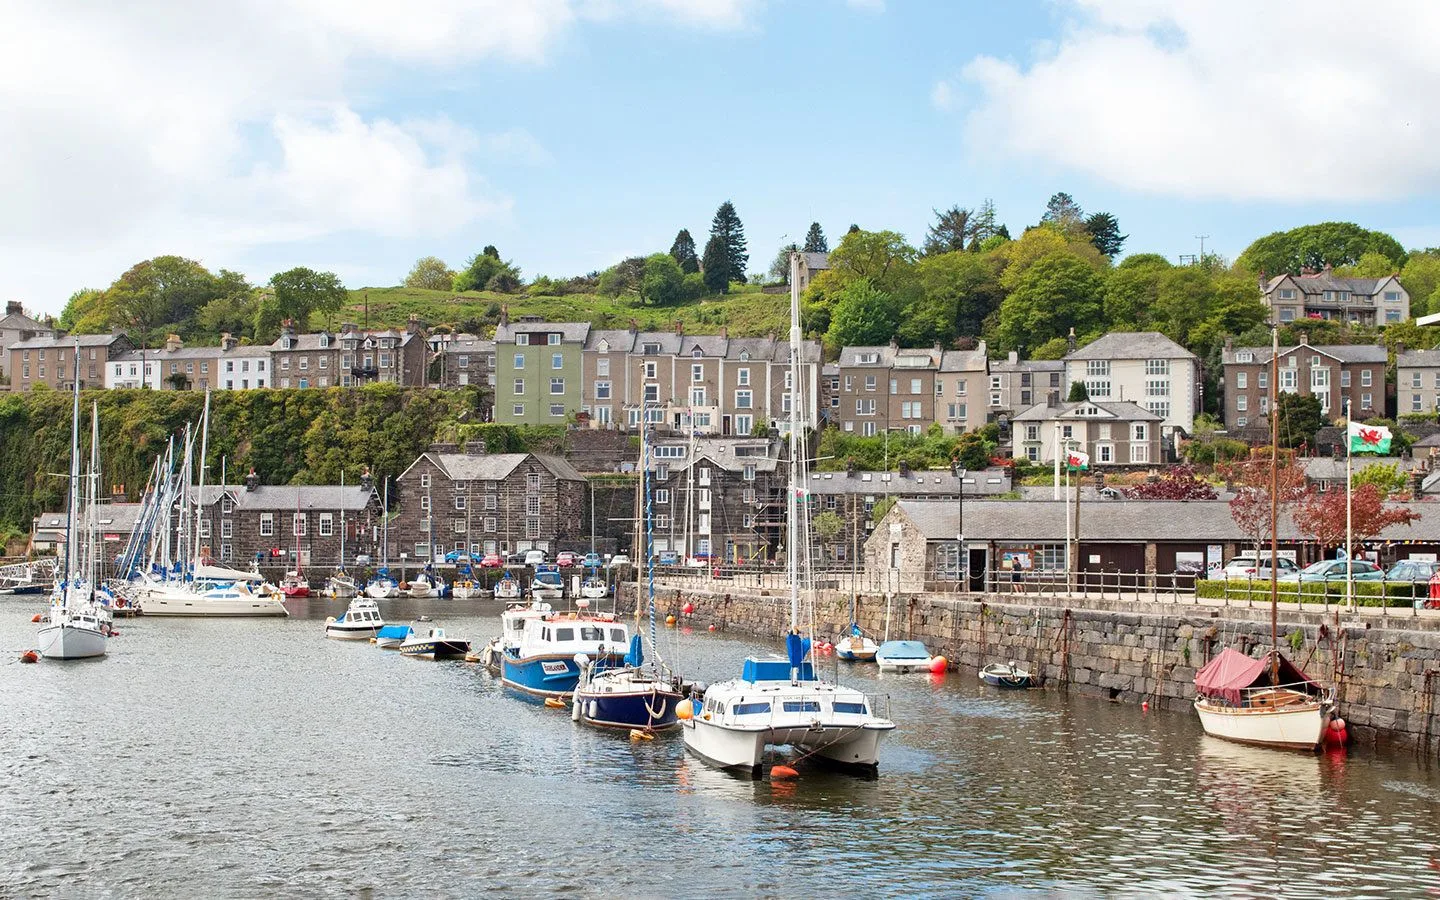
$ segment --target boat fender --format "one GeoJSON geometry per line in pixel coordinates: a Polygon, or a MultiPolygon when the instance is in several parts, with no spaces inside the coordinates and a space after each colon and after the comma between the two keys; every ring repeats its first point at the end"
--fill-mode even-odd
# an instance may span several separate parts
{"type": "Polygon", "coordinates": [[[1326,736],[1327,742],[1335,746],[1344,747],[1348,742],[1348,731],[1344,718],[1336,717],[1330,721],[1326,736]]]}
{"type": "Polygon", "coordinates": [[[37,612],[32,618],[31,623],[38,623],[42,622],[43,618],[43,614],[37,612]]]}
{"type": "Polygon", "coordinates": [[[685,615],[690,615],[695,611],[695,606],[693,602],[687,602],[681,607],[681,612],[685,615]]]}
{"type": "Polygon", "coordinates": [[[581,717],[581,702],[577,695],[572,704],[571,718],[573,722],[579,722],[581,717]]]}
{"type": "Polygon", "coordinates": [[[772,780],[784,780],[793,779],[798,777],[798,771],[788,765],[778,764],[771,768],[770,775],[772,780]]]}
{"type": "Polygon", "coordinates": [[[676,623],[676,618],[673,614],[667,616],[665,620],[665,625],[668,627],[673,627],[676,623]]]}

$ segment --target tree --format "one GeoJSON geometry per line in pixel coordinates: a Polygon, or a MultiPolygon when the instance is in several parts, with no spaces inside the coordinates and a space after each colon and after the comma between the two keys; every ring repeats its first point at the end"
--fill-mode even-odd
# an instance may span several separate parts
{"type": "Polygon", "coordinates": [[[831,510],[825,510],[816,515],[811,522],[812,531],[823,541],[831,542],[839,535],[844,528],[844,520],[835,512],[831,510]]]}
{"type": "Polygon", "coordinates": [[[628,257],[605,271],[599,276],[596,291],[605,296],[616,297],[622,294],[640,291],[646,258],[642,257],[628,257]]]}
{"type": "Polygon", "coordinates": [[[512,264],[507,262],[493,275],[485,285],[485,290],[501,293],[516,293],[524,286],[520,276],[520,270],[512,264]]]}
{"type": "Polygon", "coordinates": [[[1411,309],[1412,317],[1440,311],[1440,251],[1434,250],[1412,251],[1400,274],[1400,281],[1411,297],[1411,309]]]}
{"type": "Polygon", "coordinates": [[[724,239],[718,235],[712,235],[706,243],[702,264],[702,269],[704,284],[711,293],[719,294],[728,293],[730,281],[730,272],[724,239]]]}
{"type": "MultiPolygon", "coordinates": [[[[1217,467],[1217,471],[1235,485],[1236,496],[1229,503],[1232,518],[1243,533],[1249,537],[1258,554],[1264,541],[1270,537],[1271,497],[1271,462],[1268,455],[1257,455],[1243,461],[1217,467]]],[[[1279,461],[1275,469],[1276,493],[1279,514],[1283,515],[1304,497],[1308,489],[1304,468],[1298,464],[1292,455],[1286,454],[1279,461]]]]}
{"type": "Polygon", "coordinates": [[[847,230],[847,234],[859,232],[861,230],[858,224],[852,223],[847,230]]]}
{"type": "Polygon", "coordinates": [[[644,301],[653,305],[666,305],[678,302],[681,298],[684,285],[684,276],[679,265],[673,257],[665,252],[652,255],[645,260],[640,286],[640,296],[644,301]]]}
{"type": "Polygon", "coordinates": [[[1213,500],[1218,497],[1213,485],[1198,476],[1194,467],[1189,465],[1171,466],[1162,477],[1152,482],[1146,482],[1124,490],[1124,495],[1130,499],[1155,500],[1213,500]]]}
{"type": "Polygon", "coordinates": [[[1001,348],[1024,351],[1053,338],[1064,337],[1071,328],[1083,335],[1097,328],[1101,323],[1101,299],[1105,281],[1087,262],[1068,253],[1058,252],[1042,258],[1013,281],[1013,289],[1000,306],[997,336],[1001,348]]]}
{"type": "Polygon", "coordinates": [[[929,229],[923,247],[923,254],[929,256],[966,250],[974,236],[974,225],[971,210],[956,205],[945,211],[933,210],[937,220],[929,229]]]}
{"type": "Polygon", "coordinates": [[[799,251],[799,246],[792,242],[780,248],[769,270],[769,275],[772,282],[777,282],[789,285],[790,281],[790,253],[799,251]]]}
{"type": "Polygon", "coordinates": [[[854,280],[864,279],[883,289],[892,290],[913,277],[916,252],[904,239],[903,235],[892,231],[869,232],[857,230],[848,233],[829,257],[830,268],[828,274],[844,283],[854,280]]]}
{"type": "Polygon", "coordinates": [[[725,276],[728,282],[745,282],[748,257],[743,226],[731,201],[727,200],[719,206],[712,221],[711,236],[720,238],[724,251],[725,276]]]}
{"type": "Polygon", "coordinates": [[[497,260],[501,259],[500,253],[495,245],[486,245],[481,252],[485,255],[497,260]]]}
{"type": "Polygon", "coordinates": [[[127,328],[132,339],[142,345],[154,345],[168,331],[187,332],[193,328],[195,317],[202,308],[226,289],[209,271],[195,261],[172,255],[156,257],[133,266],[110,286],[100,304],[105,311],[109,326],[127,328]]]}
{"type": "Polygon", "coordinates": [[[93,289],[82,289],[73,293],[68,299],[58,321],[58,327],[66,332],[79,333],[97,333],[105,331],[109,328],[110,313],[104,302],[105,291],[93,289]]]}
{"type": "Polygon", "coordinates": [[[1364,252],[1354,265],[1336,267],[1334,274],[1341,277],[1372,278],[1379,279],[1398,273],[1398,268],[1394,262],[1383,254],[1372,250],[1364,252]]]}
{"type": "Polygon", "coordinates": [[[880,522],[895,504],[897,499],[893,496],[885,496],[876,501],[873,505],[871,513],[871,520],[877,523],[880,522]]]}
{"type": "Polygon", "coordinates": [[[1396,268],[1406,262],[1406,253],[1398,241],[1388,233],[1367,230],[1353,223],[1327,222],[1299,227],[1283,232],[1275,232],[1254,241],[1237,259],[1236,265],[1252,273],[1265,273],[1271,276],[1283,273],[1298,273],[1304,267],[1319,269],[1327,264],[1336,267],[1356,264],[1366,252],[1375,252],[1390,260],[1396,268]]]}
{"type": "MultiPolygon", "coordinates": [[[[1347,499],[1344,491],[1309,492],[1297,506],[1293,514],[1294,523],[1301,532],[1311,537],[1325,549],[1345,546],[1347,531],[1347,499]]],[[[1381,491],[1373,484],[1363,484],[1350,491],[1350,535],[1354,542],[1346,551],[1352,557],[1355,544],[1362,544],[1390,526],[1408,524],[1419,519],[1420,515],[1407,508],[1398,506],[1386,506],[1381,491]]]]}
{"type": "Polygon", "coordinates": [[[336,274],[329,272],[318,272],[302,266],[274,275],[269,283],[273,291],[273,313],[282,321],[288,319],[293,320],[299,329],[304,330],[312,311],[329,315],[340,309],[348,298],[348,293],[336,274]]]}
{"type": "Polygon", "coordinates": [[[981,253],[944,253],[923,258],[914,266],[918,282],[918,297],[912,301],[906,311],[903,332],[906,339],[918,346],[934,341],[948,342],[960,336],[980,335],[986,319],[998,310],[1005,293],[997,280],[997,265],[981,253]]]}
{"type": "Polygon", "coordinates": [[[689,275],[700,271],[700,263],[697,255],[695,243],[688,229],[682,229],[677,233],[669,253],[679,266],[683,274],[689,275]]]}
{"type": "Polygon", "coordinates": [[[804,252],[815,253],[827,253],[829,249],[827,241],[819,222],[812,222],[807,232],[803,248],[804,252]]]}
{"type": "Polygon", "coordinates": [[[1385,463],[1373,462],[1354,473],[1351,479],[1352,490],[1362,485],[1372,485],[1381,492],[1382,499],[1388,499],[1393,495],[1407,493],[1409,488],[1409,479],[1405,473],[1400,470],[1397,463],[1385,463]]]}
{"type": "Polygon", "coordinates": [[[1128,235],[1120,234],[1117,218],[1107,212],[1098,212],[1086,219],[1084,225],[1092,243],[1105,255],[1112,258],[1118,256],[1128,235]]]}
{"type": "Polygon", "coordinates": [[[1083,381],[1072,381],[1066,400],[1067,403],[1085,402],[1089,400],[1088,391],[1083,381]]]}
{"type": "Polygon", "coordinates": [[[838,294],[831,315],[827,341],[834,347],[876,345],[888,342],[895,332],[899,319],[891,295],[877,289],[868,279],[859,279],[845,286],[838,294]]]}
{"type": "Polygon", "coordinates": [[[491,253],[495,248],[491,245],[472,257],[464,269],[454,276],[452,288],[455,292],[476,291],[484,289],[491,279],[503,269],[505,265],[497,256],[491,253]]]}
{"type": "Polygon", "coordinates": [[[1296,448],[1302,445],[1313,445],[1317,431],[1328,424],[1317,396],[1286,392],[1281,392],[1277,403],[1279,443],[1283,447],[1296,448]]]}
{"type": "Polygon", "coordinates": [[[451,290],[454,284],[455,274],[442,260],[434,256],[426,256],[417,260],[404,281],[404,286],[410,288],[443,291],[451,290]]]}
{"type": "Polygon", "coordinates": [[[1063,234],[1075,234],[1085,231],[1084,211],[1067,192],[1057,192],[1048,200],[1046,210],[1040,222],[1053,226],[1063,234]]]}
{"type": "Polygon", "coordinates": [[[1004,236],[1008,239],[1008,231],[998,220],[998,216],[992,199],[986,198],[978,209],[971,217],[971,242],[967,249],[974,251],[981,250],[986,241],[1004,232],[1004,236]]]}

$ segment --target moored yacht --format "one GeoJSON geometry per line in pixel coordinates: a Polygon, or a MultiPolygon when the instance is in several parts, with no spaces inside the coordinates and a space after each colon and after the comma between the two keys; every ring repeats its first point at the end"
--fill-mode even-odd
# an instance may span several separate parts
{"type": "Polygon", "coordinates": [[[1240,743],[1288,749],[1312,750],[1321,746],[1334,706],[1334,695],[1314,682],[1279,652],[1273,650],[1257,660],[1230,648],[1226,648],[1195,674],[1196,696],[1194,707],[1207,734],[1240,743]]]}
{"type": "Polygon", "coordinates": [[[399,592],[398,582],[390,575],[387,568],[381,567],[377,573],[368,580],[364,590],[365,594],[373,599],[389,599],[398,596],[399,592]]]}
{"type": "Polygon", "coordinates": [[[520,599],[523,591],[520,582],[507,571],[494,586],[493,593],[495,599],[507,601],[520,599]]]}

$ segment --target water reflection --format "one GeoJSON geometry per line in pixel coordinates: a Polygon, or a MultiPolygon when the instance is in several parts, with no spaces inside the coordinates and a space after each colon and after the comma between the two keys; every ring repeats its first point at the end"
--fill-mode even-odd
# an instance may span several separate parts
{"type": "MultiPolygon", "coordinates": [[[[282,622],[139,620],[126,624],[108,659],[94,665],[0,665],[1,893],[173,893],[179,883],[195,894],[416,892],[452,894],[618,892],[640,896],[737,896],[780,893],[971,894],[1023,888],[1082,893],[1412,894],[1440,883],[1429,865],[1440,808],[1440,781],[1433,766],[1402,756],[1289,754],[1214,741],[1184,712],[1155,713],[1050,691],[996,693],[963,675],[878,677],[872,666],[836,669],[861,689],[889,693],[900,728],[889,745],[878,780],[805,767],[797,782],[754,781],[710,769],[685,756],[678,734],[647,742],[576,727],[565,713],[511,698],[478,666],[425,662],[321,637],[321,622],[337,605],[315,600],[291,604],[296,617],[282,622]],[[583,867],[565,862],[583,849],[583,867]]],[[[729,677],[753,645],[728,635],[662,632],[662,652],[706,682],[729,677]]],[[[457,636],[481,641],[499,628],[495,604],[406,600],[385,605],[393,621],[428,612],[457,636]]],[[[33,643],[30,604],[0,600],[0,647],[33,643]]]]}

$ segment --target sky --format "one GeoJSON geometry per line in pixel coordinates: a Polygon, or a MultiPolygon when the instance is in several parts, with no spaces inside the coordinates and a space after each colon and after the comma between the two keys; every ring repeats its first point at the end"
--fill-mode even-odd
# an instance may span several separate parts
{"type": "Polygon", "coordinates": [[[703,243],[717,205],[731,199],[745,226],[753,271],[765,271],[778,249],[818,220],[834,244],[850,225],[899,231],[918,245],[937,208],[993,203],[1014,234],[1040,218],[1050,194],[1066,190],[1087,212],[1112,212],[1129,238],[1124,250],[1177,256],[1205,249],[1233,258],[1257,236],[1311,222],[1342,219],[1390,232],[1411,248],[1440,245],[1440,57],[1440,3],[1308,1],[1301,16],[1290,3],[1231,0],[1176,4],[1136,0],[692,0],[129,0],[0,0],[0,298],[56,314],[75,289],[105,286],[139,260],[170,253],[244,273],[257,283],[296,265],[337,272],[349,287],[398,285],[418,257],[435,254],[456,268],[489,243],[526,275],[568,276],[602,269],[627,256],[667,250],[680,227],[703,243]]]}

